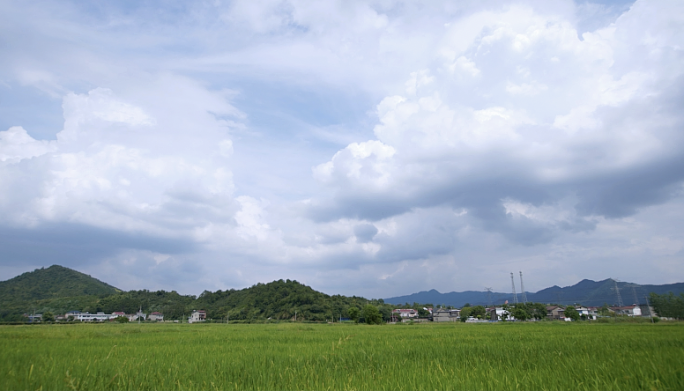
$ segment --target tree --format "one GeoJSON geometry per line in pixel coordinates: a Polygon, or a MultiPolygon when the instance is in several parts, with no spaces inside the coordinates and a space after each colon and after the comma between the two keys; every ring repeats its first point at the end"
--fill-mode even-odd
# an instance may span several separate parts
{"type": "Polygon", "coordinates": [[[460,318],[461,322],[465,322],[471,314],[472,308],[472,307],[467,306],[469,307],[463,307],[460,312],[460,318]]]}
{"type": "Polygon", "coordinates": [[[522,321],[524,321],[532,317],[530,315],[528,312],[525,304],[520,303],[515,305],[511,312],[511,315],[516,319],[522,321]]]}
{"type": "Polygon", "coordinates": [[[671,291],[667,294],[659,295],[654,293],[650,293],[650,300],[657,315],[661,317],[665,317],[681,319],[684,318],[684,293],[682,293],[678,296],[675,296],[671,291]]]}
{"type": "Polygon", "coordinates": [[[568,318],[572,319],[573,321],[577,321],[581,319],[579,314],[574,307],[575,306],[569,306],[565,308],[564,313],[565,317],[568,318]]]}
{"type": "Polygon", "coordinates": [[[51,323],[55,321],[55,317],[54,316],[51,312],[47,311],[48,312],[43,313],[42,317],[42,321],[47,323],[51,323]]]}
{"type": "Polygon", "coordinates": [[[546,305],[539,303],[526,303],[526,308],[529,315],[529,318],[533,318],[537,320],[545,319],[547,315],[546,305]]]}
{"type": "Polygon", "coordinates": [[[370,304],[369,304],[364,307],[363,311],[363,315],[366,324],[382,324],[382,318],[378,309],[378,308],[370,304]]]}
{"type": "Polygon", "coordinates": [[[359,309],[355,307],[349,307],[348,311],[347,311],[351,320],[355,321],[353,322],[358,322],[359,314],[359,309]]]}
{"type": "Polygon", "coordinates": [[[611,312],[609,307],[607,303],[603,303],[605,304],[597,310],[598,314],[602,316],[609,316],[611,312]]]}
{"type": "Polygon", "coordinates": [[[484,318],[486,315],[486,308],[481,305],[477,305],[479,306],[469,307],[470,311],[469,316],[471,316],[477,318],[484,318]]]}
{"type": "Polygon", "coordinates": [[[392,317],[392,308],[386,305],[382,305],[379,309],[380,313],[382,317],[383,321],[390,321],[392,317]]]}
{"type": "Polygon", "coordinates": [[[115,319],[116,322],[121,323],[128,323],[129,321],[129,319],[127,317],[123,316],[117,316],[115,319]]]}

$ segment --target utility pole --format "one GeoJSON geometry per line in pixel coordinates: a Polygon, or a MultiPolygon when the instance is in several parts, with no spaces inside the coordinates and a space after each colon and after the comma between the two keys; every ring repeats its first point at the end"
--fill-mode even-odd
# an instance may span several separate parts
{"type": "Polygon", "coordinates": [[[522,272],[520,271],[521,289],[522,299],[523,303],[526,303],[527,301],[526,294],[524,288],[523,281],[522,272]]]}
{"type": "Polygon", "coordinates": [[[490,287],[486,287],[487,294],[488,300],[488,306],[491,307],[492,307],[492,299],[491,301],[492,288],[490,287]]]}
{"type": "Polygon", "coordinates": [[[297,312],[295,309],[295,323],[296,321],[296,316],[297,312]]]}
{"type": "Polygon", "coordinates": [[[514,302],[514,304],[517,304],[518,302],[517,294],[515,289],[514,280],[514,276],[512,272],[509,274],[511,275],[512,289],[513,296],[514,302]]]}
{"type": "Polygon", "coordinates": [[[623,303],[619,290],[619,288],[617,284],[618,281],[614,279],[613,278],[614,284],[614,288],[613,288],[615,291],[617,296],[618,304],[619,307],[623,307],[624,306],[623,303]]]}

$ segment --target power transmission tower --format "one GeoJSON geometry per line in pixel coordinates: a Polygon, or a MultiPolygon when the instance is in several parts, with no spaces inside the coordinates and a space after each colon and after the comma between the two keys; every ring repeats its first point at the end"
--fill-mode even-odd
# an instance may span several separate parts
{"type": "Polygon", "coordinates": [[[524,287],[523,282],[522,272],[520,271],[521,289],[522,299],[523,303],[526,303],[527,301],[526,295],[524,287]]]}
{"type": "Polygon", "coordinates": [[[615,291],[617,296],[618,304],[619,307],[623,307],[624,306],[623,303],[619,290],[619,288],[617,284],[618,281],[614,279],[613,280],[614,284],[614,288],[613,288],[615,291]]]}
{"type": "Polygon", "coordinates": [[[646,303],[649,314],[649,316],[651,319],[652,323],[655,323],[654,318],[653,320],[654,315],[652,311],[651,310],[650,304],[648,299],[648,295],[645,296],[646,300],[646,303]]]}
{"type": "Polygon", "coordinates": [[[631,286],[633,293],[635,302],[633,303],[637,305],[639,304],[639,302],[635,288],[638,285],[633,285],[631,286]]]}
{"type": "Polygon", "coordinates": [[[488,300],[488,307],[491,307],[492,305],[491,295],[492,293],[492,288],[490,287],[486,287],[487,294],[488,300]]]}
{"type": "Polygon", "coordinates": [[[514,276],[512,272],[511,272],[512,290],[514,302],[514,304],[517,304],[518,302],[517,294],[515,289],[514,280],[514,276]]]}

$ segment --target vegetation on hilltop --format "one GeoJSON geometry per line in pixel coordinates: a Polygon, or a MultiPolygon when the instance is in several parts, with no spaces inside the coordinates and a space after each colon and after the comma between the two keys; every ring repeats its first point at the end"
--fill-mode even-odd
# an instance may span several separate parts
{"type": "Polygon", "coordinates": [[[0,282],[0,320],[9,321],[22,320],[22,313],[50,311],[54,313],[60,313],[94,306],[100,298],[119,293],[119,289],[83,273],[58,265],[54,265],[47,268],[41,268],[34,271],[25,273],[9,280],[0,282]]]}
{"type": "Polygon", "coordinates": [[[46,268],[37,269],[32,272],[27,272],[9,280],[0,282],[0,298],[5,299],[9,297],[16,300],[36,300],[91,295],[108,295],[122,292],[118,289],[83,273],[57,265],[46,268]]]}
{"type": "Polygon", "coordinates": [[[251,322],[292,319],[296,315],[298,320],[322,321],[349,317],[348,308],[353,307],[361,309],[368,304],[376,306],[383,320],[389,320],[394,306],[386,304],[381,300],[369,300],[361,297],[324,294],[296,281],[280,280],[265,284],[260,283],[242,290],[206,291],[199,296],[183,295],[176,292],[139,290],[124,292],[91,277],[61,266],[53,266],[46,269],[39,269],[0,283],[0,321],[24,321],[23,314],[51,312],[58,315],[75,310],[94,313],[99,312],[111,313],[118,311],[134,313],[140,309],[147,313],[157,311],[163,313],[166,319],[184,319],[194,310],[206,310],[208,319],[218,321],[225,320],[251,322]]]}

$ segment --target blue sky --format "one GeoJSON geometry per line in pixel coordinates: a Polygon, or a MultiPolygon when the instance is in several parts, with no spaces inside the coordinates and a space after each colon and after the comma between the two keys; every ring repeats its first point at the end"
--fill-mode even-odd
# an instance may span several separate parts
{"type": "Polygon", "coordinates": [[[528,290],[610,277],[639,283],[683,282],[684,155],[682,151],[684,9],[680,1],[618,2],[443,2],[270,0],[266,1],[146,2],[2,2],[0,10],[0,279],[6,279],[37,267],[59,264],[75,268],[125,289],[173,289],[186,293],[241,287],[282,278],[295,279],[327,293],[387,297],[423,290],[509,290],[508,273],[523,270],[528,290]]]}

